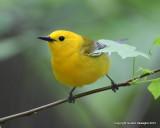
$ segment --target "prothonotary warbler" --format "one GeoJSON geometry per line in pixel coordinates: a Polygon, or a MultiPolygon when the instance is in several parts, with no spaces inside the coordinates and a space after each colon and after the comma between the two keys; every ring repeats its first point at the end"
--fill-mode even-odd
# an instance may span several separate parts
{"type": "Polygon", "coordinates": [[[92,55],[92,52],[97,49],[102,49],[100,48],[106,47],[96,42],[91,40],[85,37],[73,32],[64,30],[57,30],[46,36],[42,36],[37,38],[47,41],[52,55],[51,63],[54,74],[57,80],[61,82],[62,84],[67,85],[73,87],[69,94],[69,102],[74,102],[74,99],[72,94],[76,87],[81,87],[90,84],[94,82],[100,78],[106,75],[111,81],[113,89],[111,90],[116,91],[118,88],[111,78],[108,76],[108,72],[110,67],[110,61],[108,55],[104,53],[99,54],[95,55],[92,55]]]}

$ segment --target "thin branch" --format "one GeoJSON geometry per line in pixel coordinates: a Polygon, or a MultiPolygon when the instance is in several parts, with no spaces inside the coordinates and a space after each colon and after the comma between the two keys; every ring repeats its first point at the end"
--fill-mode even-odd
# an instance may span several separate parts
{"type": "MultiPolygon", "coordinates": [[[[35,114],[43,110],[45,110],[52,107],[62,104],[66,102],[68,102],[68,98],[63,98],[65,99],[61,99],[45,105],[35,108],[31,109],[30,110],[19,113],[4,117],[0,118],[0,124],[2,124],[10,120],[16,119],[22,117],[29,116],[33,114],[35,114]]],[[[126,87],[132,85],[132,83],[135,79],[136,80],[143,78],[147,76],[149,76],[156,73],[160,72],[160,69],[156,69],[158,70],[154,70],[153,72],[146,73],[141,75],[137,77],[135,77],[124,82],[120,83],[117,84],[118,87],[126,87]]],[[[75,99],[78,99],[82,97],[96,93],[103,92],[101,91],[111,90],[112,88],[111,84],[110,86],[106,86],[101,88],[99,88],[85,92],[80,93],[75,95],[74,96],[75,99]]]]}

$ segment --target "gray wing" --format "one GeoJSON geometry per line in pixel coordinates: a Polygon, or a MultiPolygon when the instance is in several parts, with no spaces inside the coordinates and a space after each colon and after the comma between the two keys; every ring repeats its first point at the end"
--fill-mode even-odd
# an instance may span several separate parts
{"type": "Polygon", "coordinates": [[[94,48],[90,54],[89,52],[89,56],[94,56],[92,57],[97,56],[99,56],[103,53],[101,52],[96,52],[94,51],[101,50],[107,47],[107,45],[105,44],[103,44],[97,41],[95,42],[94,43],[94,48]]]}

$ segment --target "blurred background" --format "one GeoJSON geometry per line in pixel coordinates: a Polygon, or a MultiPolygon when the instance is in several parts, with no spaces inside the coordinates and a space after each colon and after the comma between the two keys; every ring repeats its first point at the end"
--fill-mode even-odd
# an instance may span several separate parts
{"type": "MultiPolygon", "coordinates": [[[[37,39],[38,36],[48,35],[51,32],[58,29],[65,29],[73,31],[86,36],[94,40],[102,39],[109,39],[116,40],[128,38],[128,44],[136,46],[138,50],[147,53],[152,44],[155,39],[160,36],[160,1],[158,0],[151,1],[141,0],[83,0],[79,1],[69,0],[28,0],[24,1],[20,0],[1,0],[0,3],[0,117],[5,116],[23,111],[46,104],[67,96],[70,88],[62,86],[55,79],[51,72],[50,59],[50,52],[48,49],[47,44],[37,39]]],[[[134,122],[139,121],[153,121],[159,123],[160,119],[159,109],[160,107],[159,100],[154,100],[152,96],[147,90],[147,84],[143,85],[133,86],[119,89],[117,93],[110,91],[95,94],[77,100],[75,104],[70,104],[66,103],[31,116],[10,121],[5,124],[5,128],[54,128],[52,127],[59,128],[104,128],[121,127],[113,123],[117,122],[124,121],[130,121],[134,122]]],[[[117,82],[121,82],[132,77],[132,67],[133,59],[121,59],[117,54],[111,56],[112,66],[110,72],[110,76],[117,82]]],[[[160,67],[160,61],[159,57],[160,53],[159,49],[153,47],[153,54],[150,60],[139,57],[136,60],[136,71],[141,67],[146,68],[155,69],[160,67]]],[[[92,85],[77,89],[75,93],[81,92],[92,89],[108,85],[110,84],[107,78],[103,78],[92,85]]],[[[138,126],[130,125],[129,128],[135,128],[138,126]]],[[[151,127],[158,128],[158,125],[153,125],[151,127]]]]}

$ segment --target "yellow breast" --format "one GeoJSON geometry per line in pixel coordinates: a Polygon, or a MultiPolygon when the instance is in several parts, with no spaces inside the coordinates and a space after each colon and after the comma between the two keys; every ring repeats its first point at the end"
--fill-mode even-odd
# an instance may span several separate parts
{"type": "Polygon", "coordinates": [[[97,79],[108,73],[109,64],[109,60],[107,56],[106,55],[102,55],[98,57],[91,57],[83,55],[81,55],[78,53],[74,53],[72,54],[68,54],[68,57],[67,55],[62,57],[62,55],[56,56],[53,58],[52,59],[53,72],[54,72],[56,78],[62,83],[66,85],[73,86],[81,86],[95,82],[97,79]]]}

